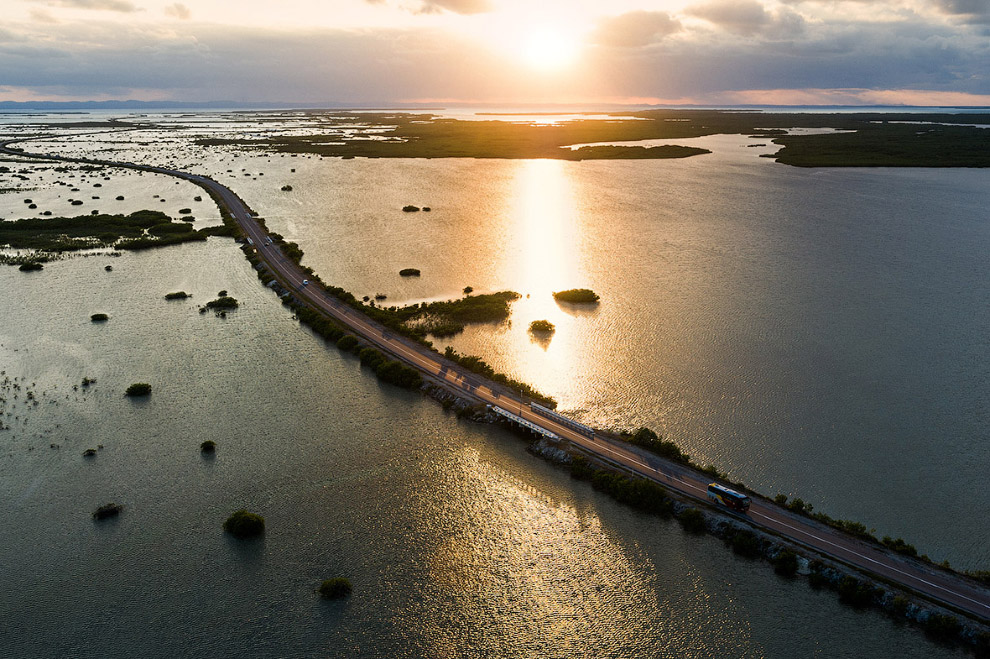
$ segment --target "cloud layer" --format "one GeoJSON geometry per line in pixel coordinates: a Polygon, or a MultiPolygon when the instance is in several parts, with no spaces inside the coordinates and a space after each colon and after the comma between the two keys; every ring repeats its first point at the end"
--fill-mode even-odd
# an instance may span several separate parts
{"type": "Polygon", "coordinates": [[[0,100],[119,98],[373,104],[423,99],[456,99],[480,103],[585,102],[645,99],[703,103],[772,102],[776,99],[864,99],[922,99],[990,99],[988,4],[985,0],[937,0],[913,5],[910,0],[792,0],[785,4],[745,0],[696,0],[675,11],[640,9],[591,17],[580,35],[585,40],[579,64],[552,74],[538,73],[497,45],[498,33],[487,43],[438,21],[473,21],[484,28],[500,12],[500,0],[412,0],[405,4],[354,2],[372,12],[390,12],[408,17],[406,27],[353,29],[244,26],[199,22],[201,4],[194,13],[184,4],[135,5],[125,0],[50,0],[42,3],[21,1],[27,7],[22,20],[0,26],[0,100]],[[91,18],[83,25],[67,13],[85,9],[91,18]]]}

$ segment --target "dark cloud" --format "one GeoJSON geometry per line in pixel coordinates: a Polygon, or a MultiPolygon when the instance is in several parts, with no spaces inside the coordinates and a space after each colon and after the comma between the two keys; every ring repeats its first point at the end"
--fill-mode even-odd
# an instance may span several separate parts
{"type": "Polygon", "coordinates": [[[660,39],[681,29],[681,24],[664,12],[638,11],[633,11],[620,15],[606,18],[601,21],[592,38],[593,43],[604,46],[629,48],[646,46],[660,39]]]}
{"type": "Polygon", "coordinates": [[[990,94],[985,62],[990,61],[990,40],[956,26],[921,21],[877,24],[808,24],[799,39],[778,39],[768,29],[781,21],[774,12],[758,34],[732,39],[692,39],[684,27],[675,39],[663,38],[659,27],[648,38],[618,29],[624,44],[643,43],[649,47],[603,47],[588,51],[579,70],[558,72],[551,77],[533,74],[510,58],[483,51],[469,40],[438,30],[323,30],[297,31],[190,24],[181,31],[158,26],[91,22],[82,31],[77,24],[8,24],[0,28],[0,66],[4,85],[34,94],[78,98],[135,97],[133,90],[144,90],[144,96],[177,100],[377,104],[415,99],[462,99],[482,102],[564,98],[719,98],[734,91],[769,89],[908,89],[990,94]]]}
{"type": "Polygon", "coordinates": [[[965,22],[979,24],[990,24],[990,0],[935,0],[936,6],[944,13],[958,17],[965,22]]]}

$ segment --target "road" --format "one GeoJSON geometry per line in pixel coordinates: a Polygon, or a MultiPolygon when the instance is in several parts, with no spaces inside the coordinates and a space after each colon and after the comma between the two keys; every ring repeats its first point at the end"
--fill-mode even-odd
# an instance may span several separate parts
{"type": "MultiPolygon", "coordinates": [[[[251,241],[259,256],[277,278],[301,300],[331,317],[366,342],[412,366],[431,379],[443,382],[469,400],[499,406],[551,431],[581,450],[633,474],[654,481],[687,497],[707,502],[707,486],[712,477],[684,465],[663,459],[629,445],[603,437],[589,438],[530,410],[527,402],[479,375],[463,370],[434,351],[394,333],[375,322],[357,310],[342,303],[315,283],[303,285],[308,276],[297,264],[285,257],[276,244],[267,245],[269,237],[243,201],[229,188],[207,177],[164,168],[89,159],[77,159],[9,151],[6,146],[13,141],[0,142],[0,151],[52,160],[75,161],[136,169],[184,179],[214,193],[251,241]]],[[[990,590],[977,582],[893,552],[792,512],[767,500],[754,497],[747,515],[737,515],[756,527],[773,532],[809,549],[900,585],[917,594],[985,622],[990,621],[990,590]]]]}

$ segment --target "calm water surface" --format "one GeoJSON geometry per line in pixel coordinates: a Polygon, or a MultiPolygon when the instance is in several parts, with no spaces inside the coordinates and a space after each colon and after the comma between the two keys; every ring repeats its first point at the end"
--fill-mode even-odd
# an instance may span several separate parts
{"type": "MultiPolygon", "coordinates": [[[[427,400],[385,386],[297,326],[228,240],[119,257],[70,258],[31,275],[0,268],[0,366],[22,389],[6,385],[0,448],[0,517],[11,532],[0,535],[0,656],[599,656],[634,657],[955,656],[910,629],[839,606],[833,596],[780,580],[764,565],[737,560],[714,539],[684,537],[677,526],[634,514],[527,454],[521,442],[495,429],[461,424],[427,400]],[[246,545],[226,539],[218,528],[228,513],[242,505],[267,516],[265,541],[246,545]],[[356,593],[345,603],[321,604],[311,592],[322,578],[350,576],[356,593]],[[224,288],[244,305],[225,320],[195,310],[224,288]],[[110,499],[128,506],[119,520],[94,526],[88,513],[110,499]],[[121,391],[133,381],[151,381],[155,394],[145,403],[127,401],[121,391]],[[204,461],[197,447],[206,438],[219,442],[217,458],[204,461]],[[191,301],[166,303],[161,296],[176,289],[194,293],[191,301]],[[105,326],[88,322],[97,310],[111,315],[105,326]],[[99,443],[105,447],[89,462],[80,453],[99,443]],[[73,389],[85,376],[98,379],[88,390],[73,389]]],[[[737,136],[696,139],[716,153],[683,161],[603,162],[325,159],[205,154],[169,134],[165,152],[135,144],[127,159],[171,160],[229,183],[278,231],[305,247],[306,261],[327,280],[360,294],[386,293],[394,303],[457,296],[463,288],[521,291],[510,324],[474,327],[450,342],[555,395],[564,410],[598,425],[657,427],[695,455],[762,490],[801,495],[835,516],[860,519],[966,568],[990,564],[990,530],[976,521],[990,501],[982,485],[987,443],[987,173],[973,170],[802,170],[775,165],[737,136]],[[588,285],[603,296],[594,310],[557,306],[551,291],[588,285]],[[552,341],[536,341],[525,329],[537,317],[556,323],[552,341]],[[404,266],[423,270],[418,281],[397,277],[404,266]],[[402,213],[408,203],[432,206],[431,213],[402,213]]],[[[191,201],[196,189],[161,177],[114,173],[110,182],[47,171],[22,193],[0,195],[0,217],[26,216],[22,196],[61,213],[69,195],[87,200],[82,211],[193,208],[199,225],[216,222],[216,210],[191,201]],[[50,184],[70,179],[86,196],[50,184]]]]}
{"type": "Polygon", "coordinates": [[[795,657],[958,657],[874,613],[858,613],[839,605],[833,595],[781,580],[764,565],[734,558],[716,539],[686,537],[676,524],[637,515],[526,453],[521,441],[496,429],[460,423],[426,398],[381,385],[352,358],[326,347],[292,320],[228,240],[212,239],[207,243],[111,258],[79,258],[52,264],[39,274],[0,269],[6,319],[0,338],[5,377],[17,378],[23,388],[5,404],[15,428],[0,434],[0,515],[7,532],[0,534],[0,657],[312,657],[795,657]],[[233,542],[219,530],[225,515],[242,505],[266,515],[269,532],[257,543],[233,542]],[[312,591],[322,578],[348,575],[356,591],[345,603],[321,603],[312,591]],[[224,320],[195,310],[223,287],[244,305],[224,320]],[[95,525],[89,512],[110,499],[127,505],[118,519],[95,525]],[[146,402],[130,402],[121,392],[132,381],[152,382],[154,392],[146,402]],[[207,438],[219,443],[216,458],[203,459],[197,446],[207,438]],[[186,289],[193,300],[167,303],[162,294],[186,289]],[[99,310],[111,315],[106,325],[91,324],[88,315],[99,310]],[[95,460],[81,457],[83,449],[103,444],[95,460]],[[72,389],[84,377],[97,378],[88,391],[72,389]],[[28,389],[40,403],[24,409],[28,389]]]}

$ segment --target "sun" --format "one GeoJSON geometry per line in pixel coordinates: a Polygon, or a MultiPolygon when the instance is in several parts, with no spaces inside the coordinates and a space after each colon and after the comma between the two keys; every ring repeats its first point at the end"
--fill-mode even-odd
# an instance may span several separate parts
{"type": "Polygon", "coordinates": [[[546,73],[559,71],[571,65],[577,58],[579,51],[579,45],[576,38],[569,37],[560,31],[552,28],[538,28],[530,32],[523,45],[522,56],[527,65],[534,70],[546,73]]]}

